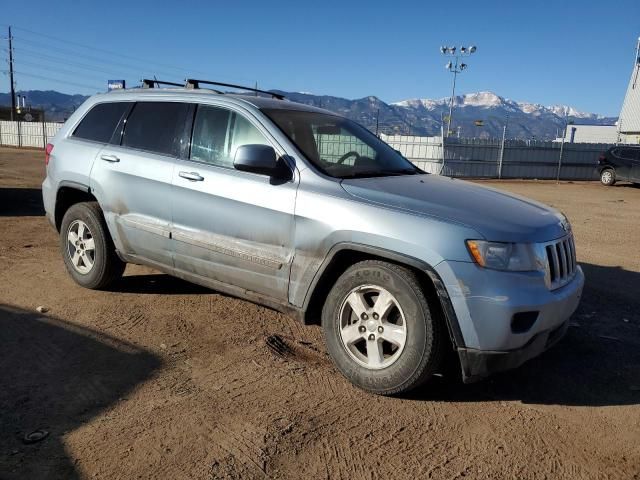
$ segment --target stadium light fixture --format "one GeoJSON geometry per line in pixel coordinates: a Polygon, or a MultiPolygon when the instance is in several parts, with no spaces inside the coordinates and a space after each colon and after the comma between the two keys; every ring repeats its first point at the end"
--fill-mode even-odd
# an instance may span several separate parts
{"type": "Polygon", "coordinates": [[[449,108],[449,114],[447,118],[447,137],[450,135],[451,129],[453,106],[455,95],[455,91],[457,75],[468,68],[467,64],[460,61],[462,57],[469,56],[477,51],[477,47],[474,45],[468,47],[462,46],[458,49],[454,46],[449,47],[441,45],[440,50],[443,55],[454,57],[456,61],[449,61],[445,66],[446,69],[453,74],[452,91],[449,108]]]}

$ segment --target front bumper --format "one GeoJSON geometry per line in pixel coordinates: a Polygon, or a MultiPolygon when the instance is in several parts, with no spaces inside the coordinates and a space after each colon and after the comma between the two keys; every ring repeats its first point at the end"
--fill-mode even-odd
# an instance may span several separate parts
{"type": "Polygon", "coordinates": [[[561,288],[549,290],[545,284],[543,274],[538,272],[506,272],[484,269],[472,263],[462,262],[443,262],[435,268],[445,286],[460,334],[456,343],[465,382],[473,381],[498,371],[514,368],[543,352],[562,337],[566,331],[569,319],[579,304],[584,284],[584,275],[579,265],[572,280],[561,288]],[[536,316],[530,327],[523,330],[514,328],[514,315],[525,312],[534,312],[536,316]]]}
{"type": "Polygon", "coordinates": [[[497,372],[516,368],[531,359],[539,355],[556,343],[563,337],[567,330],[570,321],[567,320],[554,330],[541,332],[535,335],[526,345],[521,348],[509,351],[484,351],[466,348],[459,348],[458,353],[461,363],[463,379],[464,383],[472,383],[497,372]]]}

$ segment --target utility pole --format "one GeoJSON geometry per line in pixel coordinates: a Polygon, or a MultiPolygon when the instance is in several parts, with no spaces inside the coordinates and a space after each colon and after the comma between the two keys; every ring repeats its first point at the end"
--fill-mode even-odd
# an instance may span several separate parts
{"type": "Polygon", "coordinates": [[[9,25],[8,29],[9,51],[9,59],[10,81],[11,103],[11,121],[15,120],[14,119],[14,114],[16,107],[15,88],[14,79],[13,60],[12,37],[11,27],[9,25]]]}

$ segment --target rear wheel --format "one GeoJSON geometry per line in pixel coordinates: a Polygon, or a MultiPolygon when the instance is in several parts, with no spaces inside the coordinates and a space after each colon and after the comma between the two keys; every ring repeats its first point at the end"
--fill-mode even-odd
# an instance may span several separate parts
{"type": "Polygon", "coordinates": [[[605,169],[601,171],[600,177],[601,183],[606,186],[613,186],[616,180],[615,177],[615,172],[611,169],[605,169]]]}
{"type": "Polygon", "coordinates": [[[97,202],[76,203],[68,209],[63,218],[60,231],[60,246],[66,268],[73,279],[81,286],[92,289],[101,289],[106,287],[123,274],[126,265],[117,255],[100,208],[97,202]]]}
{"type": "Polygon", "coordinates": [[[389,395],[408,391],[426,382],[440,365],[443,348],[442,331],[439,322],[433,318],[418,279],[412,271],[400,266],[377,260],[367,260],[351,266],[337,281],[328,296],[322,312],[322,323],[328,350],[338,369],[354,384],[373,393],[389,395]]]}

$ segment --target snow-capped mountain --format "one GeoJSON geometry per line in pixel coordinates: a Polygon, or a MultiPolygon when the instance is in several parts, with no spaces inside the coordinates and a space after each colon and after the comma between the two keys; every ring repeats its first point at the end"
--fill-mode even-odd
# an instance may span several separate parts
{"type": "MultiPolygon", "coordinates": [[[[482,136],[495,136],[496,132],[490,127],[487,129],[487,120],[490,124],[496,123],[499,118],[503,118],[502,123],[513,129],[509,134],[527,137],[549,138],[566,122],[604,124],[614,123],[616,119],[592,113],[581,112],[571,106],[561,105],[545,106],[537,103],[523,102],[517,102],[500,96],[492,92],[484,91],[454,97],[454,128],[460,126],[464,129],[471,122],[475,126],[476,120],[481,120],[485,128],[484,132],[474,132],[482,136]]],[[[425,113],[430,112],[447,115],[450,102],[450,96],[438,100],[428,99],[410,99],[390,104],[410,110],[421,110],[425,113]]]]}
{"type": "MultiPolygon", "coordinates": [[[[544,106],[540,104],[524,102],[518,102],[507,99],[489,91],[483,91],[454,97],[454,105],[456,108],[470,106],[485,108],[495,108],[500,107],[508,111],[521,111],[528,114],[552,113],[561,117],[587,118],[602,119],[606,117],[596,114],[581,112],[570,106],[560,105],[544,106]]],[[[448,108],[450,101],[450,97],[446,97],[438,100],[428,99],[409,99],[391,103],[391,105],[410,108],[415,108],[436,109],[444,106],[448,108]]]]}
{"type": "MultiPolygon", "coordinates": [[[[563,105],[545,106],[536,103],[518,102],[502,97],[492,92],[485,91],[455,96],[452,128],[455,133],[459,130],[464,137],[497,138],[501,136],[504,125],[507,124],[507,137],[512,138],[522,138],[553,139],[563,130],[567,122],[595,124],[613,124],[618,119],[579,111],[572,107],[563,105]]],[[[388,104],[374,96],[351,100],[338,97],[299,92],[281,92],[291,101],[322,107],[353,119],[375,132],[377,123],[379,132],[415,135],[439,135],[442,122],[449,112],[449,98],[433,99],[408,99],[388,104]]],[[[46,119],[59,121],[65,119],[86,97],[78,95],[68,95],[53,91],[23,91],[32,106],[46,109],[46,119]]],[[[0,94],[0,105],[10,105],[9,94],[0,94]]]]}
{"type": "MultiPolygon", "coordinates": [[[[461,135],[466,137],[497,138],[501,136],[503,127],[507,123],[507,137],[512,138],[522,138],[553,139],[563,130],[567,122],[597,124],[613,124],[617,119],[591,113],[581,112],[572,107],[559,105],[547,106],[535,103],[510,100],[488,91],[455,96],[452,128],[456,133],[459,127],[461,135]]],[[[424,135],[439,135],[441,122],[448,115],[450,98],[446,97],[439,99],[417,98],[388,103],[371,96],[360,99],[352,100],[336,97],[282,92],[291,100],[320,107],[337,112],[355,120],[374,131],[377,119],[379,132],[424,135]]]]}

